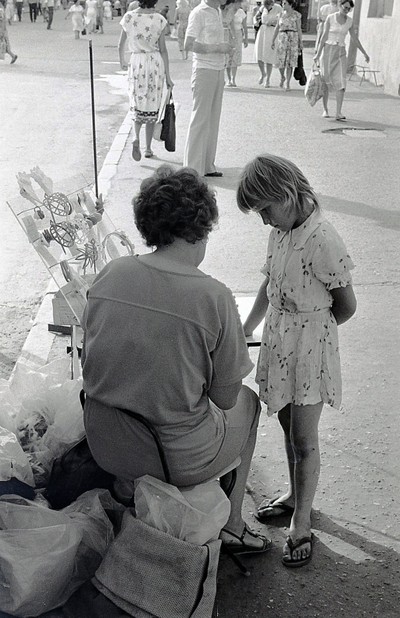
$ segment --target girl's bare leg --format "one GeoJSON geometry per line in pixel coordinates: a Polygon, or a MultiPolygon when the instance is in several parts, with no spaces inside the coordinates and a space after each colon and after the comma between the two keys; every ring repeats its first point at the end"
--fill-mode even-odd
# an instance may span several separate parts
{"type": "MultiPolygon", "coordinates": [[[[299,406],[292,404],[291,409],[291,417],[290,442],[292,446],[295,459],[294,471],[295,510],[292,518],[290,528],[290,535],[294,543],[304,536],[309,536],[311,528],[311,510],[319,478],[320,468],[320,458],[318,434],[318,427],[323,405],[322,401],[317,404],[311,405],[299,406]]],[[[298,560],[306,557],[310,554],[311,548],[310,543],[305,543],[291,553],[291,560],[298,560]]],[[[285,544],[284,554],[290,555],[290,548],[285,544]]]]}
{"type": "Polygon", "coordinates": [[[288,480],[288,491],[277,499],[276,502],[282,502],[290,506],[294,507],[295,503],[294,478],[294,474],[295,458],[290,439],[291,417],[291,406],[290,404],[278,412],[278,419],[284,432],[284,438],[289,477],[288,480]]]}

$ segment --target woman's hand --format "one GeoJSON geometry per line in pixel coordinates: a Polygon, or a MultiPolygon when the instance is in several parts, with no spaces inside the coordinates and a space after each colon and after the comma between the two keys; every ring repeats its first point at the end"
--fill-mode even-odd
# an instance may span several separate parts
{"type": "Polygon", "coordinates": [[[276,43],[272,42],[271,47],[273,49],[275,49],[275,44],[276,43]]]}
{"type": "Polygon", "coordinates": [[[126,70],[128,69],[128,65],[124,62],[121,61],[120,64],[121,70],[127,71],[126,70]]]}
{"type": "Polygon", "coordinates": [[[174,87],[174,83],[169,76],[166,76],[166,82],[167,88],[172,89],[174,87]]]}
{"type": "Polygon", "coordinates": [[[364,53],[364,57],[366,62],[369,63],[370,61],[370,56],[369,58],[368,54],[364,53]]]}
{"type": "Polygon", "coordinates": [[[243,44],[246,49],[248,46],[248,41],[246,40],[244,40],[243,44]]]}

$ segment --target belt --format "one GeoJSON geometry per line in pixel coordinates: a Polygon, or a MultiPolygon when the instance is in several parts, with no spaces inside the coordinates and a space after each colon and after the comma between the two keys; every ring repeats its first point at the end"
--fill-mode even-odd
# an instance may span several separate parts
{"type": "Polygon", "coordinates": [[[295,30],[280,30],[280,32],[298,32],[295,30]]]}

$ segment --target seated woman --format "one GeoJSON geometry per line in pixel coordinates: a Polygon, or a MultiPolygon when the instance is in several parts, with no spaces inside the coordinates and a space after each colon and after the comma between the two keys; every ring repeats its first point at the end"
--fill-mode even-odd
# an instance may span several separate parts
{"type": "Polygon", "coordinates": [[[84,388],[87,395],[84,418],[88,441],[94,457],[100,466],[121,478],[132,480],[146,473],[164,479],[160,462],[151,437],[140,424],[115,408],[123,408],[138,412],[155,424],[161,438],[174,485],[187,486],[203,483],[229,466],[240,455],[241,463],[237,470],[237,481],[230,496],[231,516],[220,538],[236,553],[264,552],[271,547],[271,541],[251,531],[243,521],[241,512],[246,482],[255,445],[260,409],[258,396],[241,382],[252,367],[234,298],[228,287],[198,269],[205,255],[208,236],[217,220],[218,212],[214,193],[194,170],[185,167],[177,171],[162,165],[151,177],[143,181],[139,194],[133,200],[135,223],[146,242],[155,251],[143,255],[119,258],[109,263],[98,276],[89,293],[84,318],[84,345],[82,355],[84,388]]]}

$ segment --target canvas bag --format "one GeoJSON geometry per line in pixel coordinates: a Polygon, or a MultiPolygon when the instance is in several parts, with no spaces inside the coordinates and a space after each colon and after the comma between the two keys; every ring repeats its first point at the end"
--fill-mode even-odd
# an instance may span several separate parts
{"type": "Polygon", "coordinates": [[[319,67],[313,65],[312,69],[308,77],[307,82],[305,88],[305,96],[310,106],[314,106],[319,99],[323,97],[324,92],[327,87],[321,75],[319,67]]]}
{"type": "Polygon", "coordinates": [[[131,511],[127,510],[124,515],[121,532],[111,544],[105,557],[92,580],[94,586],[117,606],[135,618],[172,618],[211,618],[216,594],[216,579],[221,541],[217,540],[201,546],[177,539],[146,524],[133,516],[131,511]]]}

